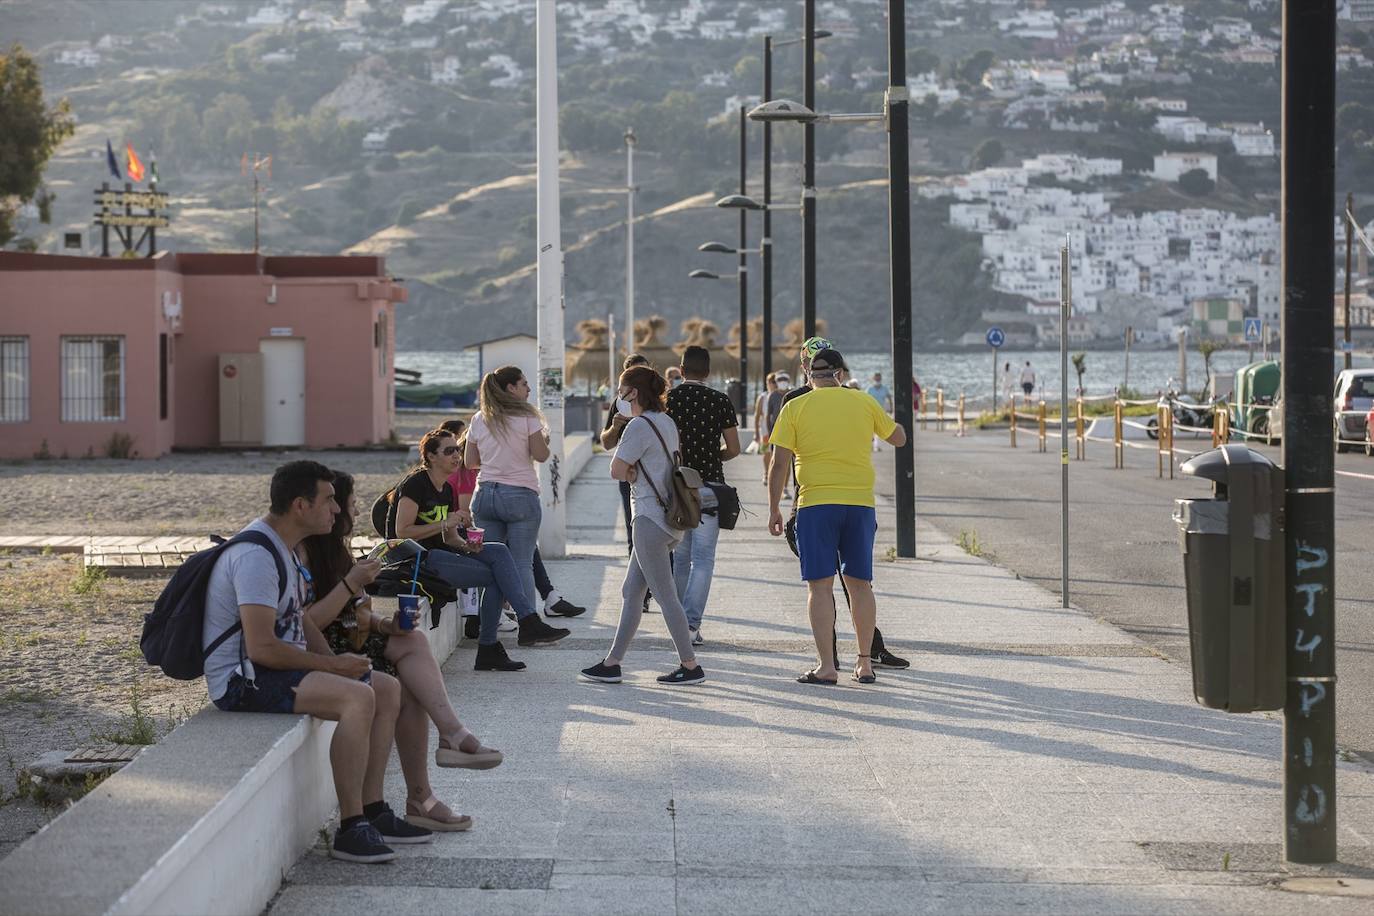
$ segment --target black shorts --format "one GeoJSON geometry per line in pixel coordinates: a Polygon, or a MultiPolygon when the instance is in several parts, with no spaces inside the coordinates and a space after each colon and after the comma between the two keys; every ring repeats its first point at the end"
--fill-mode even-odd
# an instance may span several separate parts
{"type": "MultiPolygon", "coordinates": [[[[224,695],[212,702],[221,710],[231,712],[294,713],[295,689],[310,672],[306,670],[278,670],[254,665],[255,676],[252,682],[247,682],[238,672],[232,675],[224,695]]],[[[370,684],[371,674],[370,670],[360,680],[370,684]]]]}

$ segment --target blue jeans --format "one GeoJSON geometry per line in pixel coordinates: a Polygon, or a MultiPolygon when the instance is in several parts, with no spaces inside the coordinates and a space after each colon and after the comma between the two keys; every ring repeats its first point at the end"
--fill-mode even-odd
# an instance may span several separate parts
{"type": "Polygon", "coordinates": [[[481,587],[483,591],[479,609],[480,628],[479,645],[492,645],[496,643],[503,602],[508,600],[518,616],[523,617],[536,613],[534,607],[525,597],[517,568],[510,552],[504,544],[487,542],[478,554],[468,555],[437,549],[428,551],[424,562],[427,569],[456,588],[481,587]]]}
{"type": "MultiPolygon", "coordinates": [[[[476,525],[485,530],[485,538],[505,544],[513,558],[521,585],[530,607],[534,606],[537,593],[533,570],[533,559],[542,517],[542,509],[538,492],[528,488],[490,482],[480,482],[470,506],[476,525]]],[[[516,607],[516,602],[511,600],[512,607],[516,607]]]]}
{"type": "MultiPolygon", "coordinates": [[[[693,629],[699,629],[710,592],[720,528],[718,515],[703,514],[698,528],[685,531],[680,542],[673,551],[673,573],[677,595],[685,610],[689,626],[693,629]]],[[[716,508],[718,504],[715,493],[706,486],[699,491],[703,510],[716,508]]]]}

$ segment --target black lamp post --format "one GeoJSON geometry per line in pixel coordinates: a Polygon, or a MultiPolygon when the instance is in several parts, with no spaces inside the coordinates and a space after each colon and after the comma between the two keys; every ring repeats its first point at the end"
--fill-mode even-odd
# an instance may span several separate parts
{"type": "MultiPolygon", "coordinates": [[[[895,489],[897,505],[897,552],[900,557],[915,558],[915,494],[912,407],[912,332],[911,309],[908,105],[905,76],[904,0],[888,0],[889,30],[889,84],[882,113],[817,113],[811,105],[782,100],[768,100],[750,112],[750,118],[764,122],[783,121],[802,123],[809,132],[816,122],[884,122],[889,135],[889,213],[891,305],[896,419],[907,431],[907,444],[897,451],[895,489]]],[[[814,334],[814,301],[803,316],[812,323],[805,333],[814,334]]],[[[803,219],[815,200],[803,197],[803,219]]],[[[814,290],[804,270],[804,290],[814,290]]]]}

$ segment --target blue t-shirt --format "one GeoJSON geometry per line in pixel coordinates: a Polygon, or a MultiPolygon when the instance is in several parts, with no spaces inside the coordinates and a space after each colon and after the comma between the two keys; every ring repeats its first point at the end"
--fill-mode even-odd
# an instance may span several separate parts
{"type": "Polygon", "coordinates": [[[886,408],[888,402],[891,398],[889,391],[884,384],[874,384],[865,389],[867,394],[874,398],[880,405],[886,408]]]}
{"type": "MultiPolygon", "coordinates": [[[[263,532],[270,538],[281,557],[288,579],[280,601],[277,565],[263,547],[255,544],[235,544],[222,553],[212,570],[207,589],[202,645],[206,647],[240,619],[240,607],[244,605],[261,605],[276,608],[275,632],[278,638],[303,650],[307,648],[302,620],[302,609],[305,603],[300,576],[295,558],[275,530],[262,519],[257,519],[243,529],[263,532]]],[[[224,696],[233,673],[241,673],[247,681],[255,677],[251,663],[241,649],[243,636],[239,633],[221,644],[205,662],[204,667],[209,696],[212,701],[224,696]],[[240,655],[246,670],[240,670],[240,655]]]]}

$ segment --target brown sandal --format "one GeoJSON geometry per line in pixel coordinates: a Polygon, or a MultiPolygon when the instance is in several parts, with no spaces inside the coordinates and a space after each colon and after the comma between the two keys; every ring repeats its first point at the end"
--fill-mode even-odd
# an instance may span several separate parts
{"type": "Polygon", "coordinates": [[[474,822],[470,816],[462,814],[455,814],[432,794],[425,801],[418,803],[408,798],[406,804],[406,820],[416,826],[423,827],[433,831],[450,832],[468,831],[474,822]]]}
{"type": "MultiPolygon", "coordinates": [[[[459,746],[450,746],[441,738],[435,752],[435,762],[437,766],[448,768],[464,768],[480,770],[490,769],[500,765],[504,759],[502,752],[479,744],[477,751],[469,752],[461,750],[459,746]]],[[[474,737],[469,729],[464,728],[458,733],[456,745],[460,745],[465,738],[474,737]]]]}

